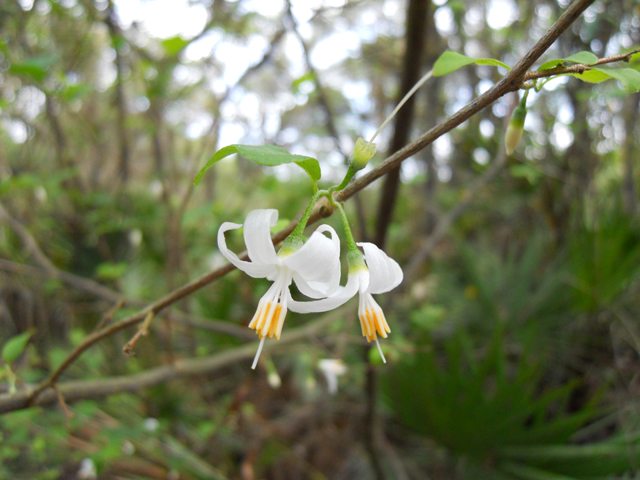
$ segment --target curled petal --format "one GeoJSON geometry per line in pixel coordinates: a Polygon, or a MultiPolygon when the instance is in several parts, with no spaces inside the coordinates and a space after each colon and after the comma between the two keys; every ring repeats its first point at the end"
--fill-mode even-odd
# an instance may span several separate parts
{"type": "Polygon", "coordinates": [[[321,225],[301,248],[295,252],[281,259],[281,263],[296,272],[293,279],[302,293],[313,298],[320,298],[325,297],[335,292],[339,285],[340,279],[340,241],[334,229],[327,225],[321,225]],[[332,238],[328,238],[322,232],[329,232],[332,238]]]}
{"type": "Polygon", "coordinates": [[[263,278],[275,273],[276,269],[275,265],[268,265],[240,260],[236,254],[226,247],[225,232],[235,229],[240,229],[242,225],[229,222],[225,222],[221,226],[218,232],[218,246],[220,251],[225,258],[235,266],[252,277],[257,278],[263,278]]]}
{"type": "Polygon", "coordinates": [[[366,293],[377,294],[384,293],[390,291],[402,282],[403,278],[403,274],[402,270],[396,261],[387,256],[387,254],[372,243],[364,242],[356,244],[363,248],[365,260],[370,273],[370,282],[366,293]]]}
{"type": "Polygon", "coordinates": [[[301,302],[296,301],[292,299],[288,291],[288,302],[290,310],[299,313],[309,313],[324,312],[332,310],[344,304],[358,292],[361,276],[362,274],[349,275],[347,284],[343,287],[339,287],[331,296],[320,300],[301,302]]]}
{"type": "Polygon", "coordinates": [[[244,238],[249,257],[253,263],[265,265],[274,265],[278,263],[276,253],[271,238],[271,233],[270,228],[276,225],[278,217],[278,211],[274,209],[259,209],[252,211],[248,214],[244,224],[244,238]]]}

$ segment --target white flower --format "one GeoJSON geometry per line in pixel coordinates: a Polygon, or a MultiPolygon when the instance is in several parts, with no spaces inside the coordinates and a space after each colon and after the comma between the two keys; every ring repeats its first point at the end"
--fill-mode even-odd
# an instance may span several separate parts
{"type": "Polygon", "coordinates": [[[97,477],[97,473],[96,469],[95,464],[92,459],[86,458],[81,461],[79,469],[76,474],[77,478],[87,480],[95,480],[97,477]]]}
{"type": "Polygon", "coordinates": [[[360,321],[362,332],[369,342],[376,341],[382,359],[386,362],[376,335],[380,334],[384,339],[391,332],[382,310],[372,296],[390,291],[403,281],[403,272],[397,262],[389,257],[374,244],[366,242],[356,244],[363,248],[365,265],[350,261],[349,275],[346,287],[341,287],[329,297],[321,300],[305,302],[290,301],[290,307],[293,311],[320,312],[331,310],[345,303],[358,292],[360,293],[358,314],[360,321]]]}
{"type": "Polygon", "coordinates": [[[319,362],[319,367],[327,382],[329,395],[333,395],[336,394],[338,389],[338,377],[341,376],[347,372],[347,368],[343,361],[334,359],[321,359],[319,362]]]}
{"type": "MultiPolygon", "coordinates": [[[[279,339],[289,305],[292,301],[289,289],[292,279],[303,294],[316,299],[326,297],[337,290],[340,279],[340,241],[333,228],[327,225],[320,226],[304,244],[286,243],[277,255],[271,239],[270,228],[276,225],[278,214],[277,210],[268,210],[255,210],[249,213],[244,224],[244,238],[250,261],[240,260],[237,255],[227,248],[224,233],[230,230],[239,229],[243,225],[227,222],[221,225],[218,234],[218,245],[221,252],[232,264],[254,278],[266,278],[274,282],[259,302],[257,310],[249,325],[250,328],[255,329],[261,340],[252,368],[255,369],[266,337],[279,339]],[[328,232],[331,239],[322,233],[328,232]]],[[[304,313],[311,311],[305,308],[303,302],[300,308],[290,308],[294,311],[304,313]]]]}

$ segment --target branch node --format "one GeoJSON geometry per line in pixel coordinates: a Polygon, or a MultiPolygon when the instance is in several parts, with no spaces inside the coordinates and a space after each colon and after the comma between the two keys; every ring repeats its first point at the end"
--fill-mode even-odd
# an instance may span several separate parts
{"type": "Polygon", "coordinates": [[[142,324],[138,327],[138,331],[136,333],[131,339],[123,348],[123,353],[127,355],[131,355],[135,346],[140,338],[143,336],[147,336],[149,332],[149,326],[155,315],[155,313],[153,310],[148,312],[142,324]]]}

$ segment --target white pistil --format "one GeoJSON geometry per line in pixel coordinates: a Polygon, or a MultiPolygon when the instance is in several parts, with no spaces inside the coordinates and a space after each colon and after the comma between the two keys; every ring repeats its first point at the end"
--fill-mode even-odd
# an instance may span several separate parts
{"type": "Polygon", "coordinates": [[[250,323],[249,328],[255,329],[261,340],[261,341],[251,369],[255,369],[259,359],[266,337],[279,339],[287,312],[287,291],[292,279],[293,272],[286,268],[280,271],[274,283],[260,300],[258,306],[257,310],[250,323]]]}
{"type": "Polygon", "coordinates": [[[258,349],[251,368],[252,368],[254,371],[256,367],[266,338],[264,335],[261,339],[258,349]]]}
{"type": "Polygon", "coordinates": [[[381,348],[381,346],[377,338],[375,340],[381,357],[383,361],[383,363],[386,363],[386,360],[381,348]]]}

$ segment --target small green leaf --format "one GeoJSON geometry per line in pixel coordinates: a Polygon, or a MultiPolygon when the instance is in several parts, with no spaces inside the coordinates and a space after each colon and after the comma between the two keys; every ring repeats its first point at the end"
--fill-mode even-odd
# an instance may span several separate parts
{"type": "Polygon", "coordinates": [[[35,332],[35,329],[29,329],[21,334],[9,339],[5,344],[2,350],[2,356],[5,363],[10,364],[17,360],[27,346],[28,342],[35,332]]]}
{"type": "Polygon", "coordinates": [[[315,82],[315,76],[310,71],[302,76],[292,81],[292,88],[294,92],[298,92],[301,84],[308,81],[313,82],[315,82]]]}
{"type": "Polygon", "coordinates": [[[311,178],[314,184],[321,178],[321,171],[319,163],[316,159],[309,157],[302,160],[297,160],[293,162],[302,168],[311,178]]]}
{"type": "Polygon", "coordinates": [[[452,51],[445,51],[436,61],[433,68],[433,76],[436,77],[445,75],[465,66],[471,64],[485,65],[501,67],[511,71],[511,67],[498,60],[485,58],[481,59],[469,57],[452,51]]]}
{"type": "Polygon", "coordinates": [[[70,85],[59,92],[60,96],[66,100],[70,101],[82,98],[87,94],[92,91],[92,87],[88,84],[80,83],[81,84],[70,85]]]}
{"type": "Polygon", "coordinates": [[[30,77],[34,80],[38,81],[42,81],[46,78],[49,68],[57,61],[58,57],[57,55],[50,55],[46,56],[33,57],[22,62],[11,62],[8,72],[15,75],[26,76],[30,77]]]}
{"type": "Polygon", "coordinates": [[[203,168],[197,175],[194,181],[194,185],[197,185],[206,171],[214,164],[232,154],[236,153],[256,163],[266,166],[275,166],[290,163],[295,163],[305,170],[310,176],[315,184],[321,177],[321,173],[318,161],[310,157],[291,154],[281,147],[272,145],[256,146],[235,144],[225,147],[216,152],[203,168]]]}
{"type": "Polygon", "coordinates": [[[230,145],[219,150],[215,153],[207,163],[199,172],[196,176],[194,181],[194,185],[198,185],[205,172],[212,166],[219,161],[223,159],[232,154],[238,153],[237,146],[235,145],[230,145]]]}
{"type": "Polygon", "coordinates": [[[123,262],[117,263],[103,263],[98,265],[96,271],[96,276],[104,280],[116,280],[120,278],[127,272],[128,268],[127,263],[123,262]]]}
{"type": "Polygon", "coordinates": [[[509,169],[512,176],[516,178],[525,178],[531,185],[535,185],[542,176],[541,172],[537,170],[533,167],[528,164],[524,163],[525,164],[515,165],[509,169]]]}
{"type": "Polygon", "coordinates": [[[161,44],[167,55],[171,57],[175,56],[181,52],[185,48],[189,45],[190,41],[186,40],[179,36],[175,36],[162,41],[161,44]]]}
{"type": "Polygon", "coordinates": [[[545,62],[538,70],[546,70],[558,67],[563,65],[563,63],[568,62],[579,64],[584,64],[591,65],[597,63],[598,59],[592,52],[583,51],[572,55],[566,58],[560,59],[556,59],[545,62]]]}

